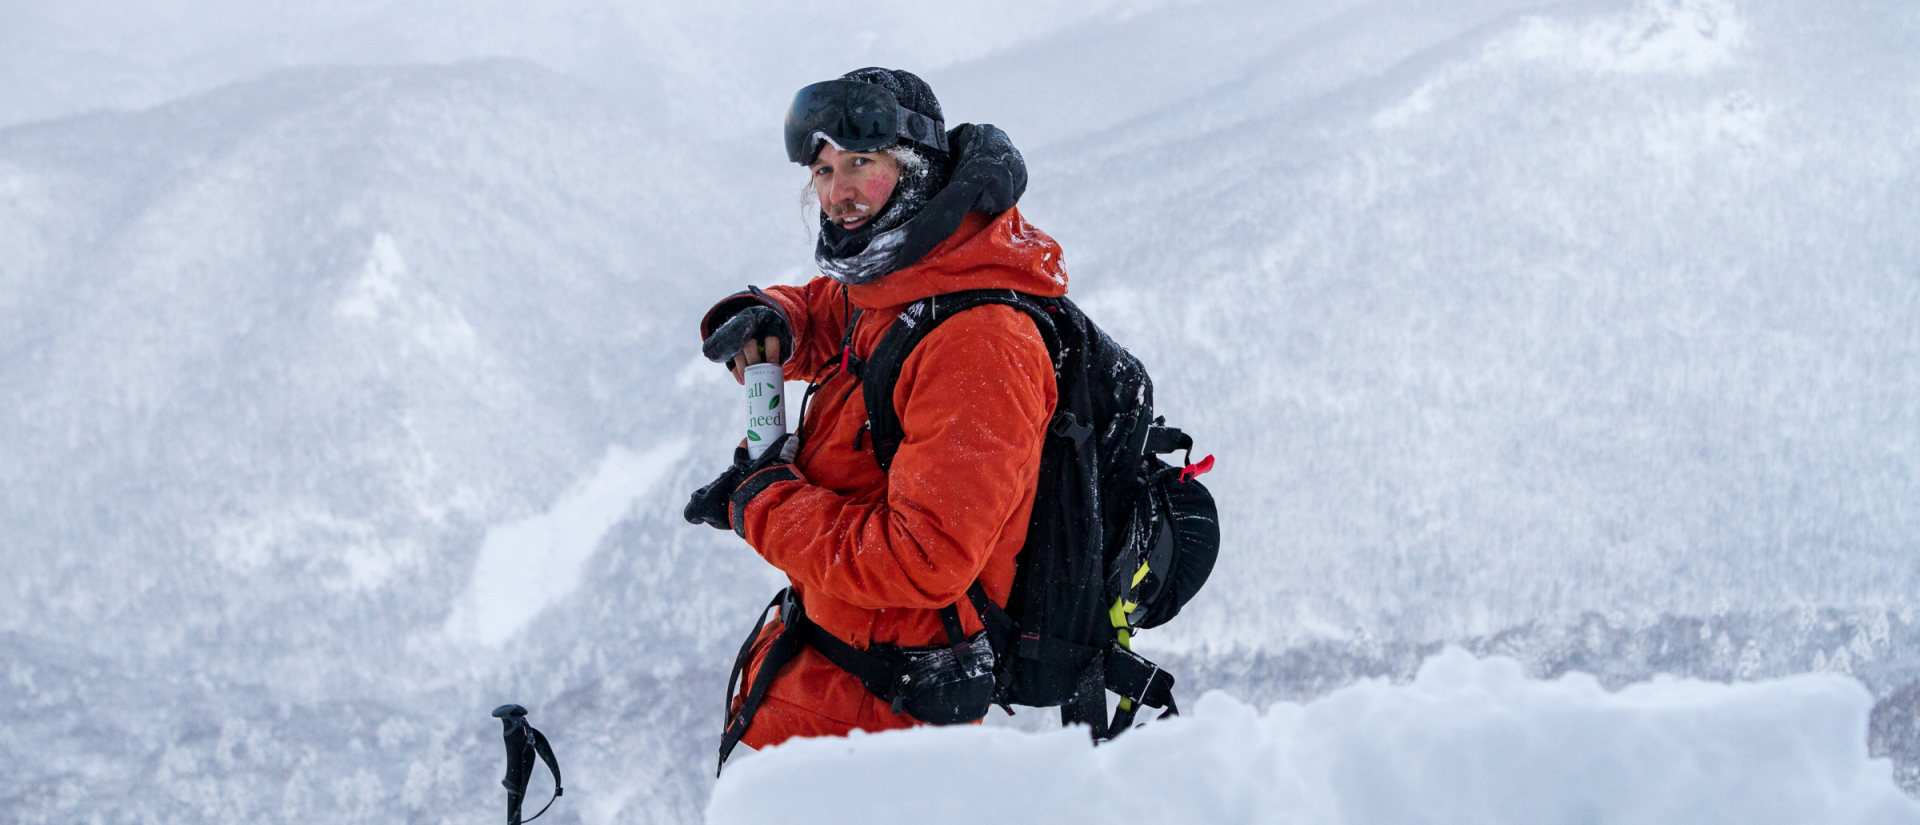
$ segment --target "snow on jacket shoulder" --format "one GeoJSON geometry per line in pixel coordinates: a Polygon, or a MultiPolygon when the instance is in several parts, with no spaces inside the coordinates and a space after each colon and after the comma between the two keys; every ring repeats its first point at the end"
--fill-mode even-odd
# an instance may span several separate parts
{"type": "MultiPolygon", "coordinates": [[[[754,499],[744,514],[746,539],[764,559],[788,575],[816,624],[860,649],[877,642],[912,647],[946,642],[937,610],[958,600],[977,578],[994,601],[1004,604],[1012,588],[1015,556],[1024,543],[1045,435],[1057,394],[1048,350],[1030,318],[1014,308],[992,304],[967,310],[941,323],[905,359],[893,399],[905,436],[888,474],[880,469],[863,434],[867,411],[857,380],[837,367],[819,374],[841,350],[850,305],[859,311],[851,342],[854,355],[867,358],[898,314],[920,298],[968,289],[1006,288],[1048,297],[1066,294],[1060,246],[1011,209],[996,215],[969,213],[957,231],[916,263],[870,284],[846,287],[823,277],[801,286],[765,290],[792,324],[796,350],[785,368],[788,378],[821,383],[799,431],[804,439],[795,463],[805,480],[778,482],[754,499]]],[[[744,741],[757,748],[775,744],[793,735],[828,735],[913,725],[809,647],[778,675],[744,741]]],[[[716,306],[701,326],[703,335],[741,306],[740,295],[716,306]]],[[[748,675],[749,685],[778,623],[764,631],[748,675]]],[[[981,629],[972,609],[960,610],[967,633],[981,629]]]]}

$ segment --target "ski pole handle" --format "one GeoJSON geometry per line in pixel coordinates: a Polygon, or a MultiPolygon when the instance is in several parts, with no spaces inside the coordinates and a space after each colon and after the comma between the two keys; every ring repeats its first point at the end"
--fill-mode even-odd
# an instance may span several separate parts
{"type": "Polygon", "coordinates": [[[527,710],[523,707],[512,703],[498,706],[491,715],[502,720],[507,759],[507,772],[502,784],[508,792],[508,825],[520,825],[538,818],[563,794],[560,771],[550,745],[545,736],[526,722],[527,710]],[[530,777],[537,760],[545,760],[554,780],[554,795],[542,809],[532,817],[522,820],[522,806],[530,777]]]}

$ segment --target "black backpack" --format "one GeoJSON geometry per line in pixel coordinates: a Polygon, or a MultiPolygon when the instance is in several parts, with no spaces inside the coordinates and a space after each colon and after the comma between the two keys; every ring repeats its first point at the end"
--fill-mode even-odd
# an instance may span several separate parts
{"type": "Polygon", "coordinates": [[[923,722],[949,724],[977,721],[992,704],[1061,708],[1062,723],[1087,724],[1096,740],[1110,739],[1130,727],[1140,705],[1177,711],[1172,694],[1173,676],[1129,649],[1133,629],[1155,627],[1174,617],[1203,585],[1217,558],[1219,539],[1216,505],[1195,476],[1212,469],[1212,457],[1191,463],[1192,438],[1154,416],[1151,380],[1138,360],[1093,324],[1071,301],[1004,290],[970,290],[921,299],[902,312],[866,360],[844,364],[862,383],[872,450],[884,470],[905,437],[891,401],[902,365],[915,346],[941,322],[967,309],[993,303],[1017,308],[1032,318],[1052,355],[1057,389],[1056,411],[1042,452],[1035,503],[1008,605],[995,605],[976,581],[965,598],[987,629],[971,638],[962,636],[957,603],[941,610],[949,644],[909,649],[877,643],[860,651],[812,624],[790,588],[774,598],[786,629],[775,639],[737,714],[733,712],[734,690],[767,614],[742,646],[727,691],[728,726],[721,743],[721,764],[744,733],[773,677],[806,644],[860,679],[869,691],[923,722]],[[1119,709],[1109,722],[1105,694],[1110,689],[1121,697],[1119,709]],[[1180,468],[1159,458],[1176,450],[1188,453],[1180,468]]]}

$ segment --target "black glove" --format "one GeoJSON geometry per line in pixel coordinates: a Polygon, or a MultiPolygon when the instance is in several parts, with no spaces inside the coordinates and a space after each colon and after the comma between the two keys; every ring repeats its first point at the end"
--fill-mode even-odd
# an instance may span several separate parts
{"type": "Polygon", "coordinates": [[[728,510],[731,496],[744,476],[744,469],[749,464],[746,448],[736,448],[734,460],[715,480],[695,491],[682,514],[689,524],[705,524],[716,529],[727,530],[731,529],[728,510]]]}
{"type": "Polygon", "coordinates": [[[750,460],[745,446],[736,449],[733,463],[712,482],[693,493],[683,515],[690,524],[705,524],[716,529],[732,529],[744,538],[744,525],[732,523],[732,512],[743,512],[747,503],[773,483],[786,480],[804,480],[791,464],[799,443],[791,433],[773,441],[759,459],[750,460]]]}
{"type": "Polygon", "coordinates": [[[703,355],[711,361],[725,364],[742,351],[749,341],[757,341],[770,336],[776,336],[780,343],[781,363],[792,356],[793,340],[790,326],[784,315],[774,307],[763,305],[753,305],[740,310],[708,335],[702,345],[703,355]]]}
{"type": "MultiPolygon", "coordinates": [[[[740,480],[730,495],[732,526],[736,533],[745,539],[745,525],[742,517],[749,503],[772,484],[792,480],[806,480],[791,463],[797,452],[799,441],[790,433],[775,440],[760,457],[745,466],[740,480]]],[[[744,455],[743,449],[736,455],[744,455]]]]}

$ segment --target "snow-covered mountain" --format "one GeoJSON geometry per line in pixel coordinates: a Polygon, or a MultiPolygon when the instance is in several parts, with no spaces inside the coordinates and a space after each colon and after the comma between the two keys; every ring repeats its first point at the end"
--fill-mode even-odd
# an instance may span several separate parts
{"type": "Polygon", "coordinates": [[[691,324],[707,302],[736,288],[808,277],[811,227],[775,132],[795,87],[874,61],[923,71],[953,120],[1006,127],[1033,167],[1024,212],[1066,246],[1074,296],[1154,370],[1161,410],[1216,454],[1226,545],[1215,579],[1177,623],[1143,638],[1195,690],[1223,686],[1248,702],[1313,698],[1369,674],[1405,679],[1445,642],[1514,656],[1542,677],[1584,669],[1613,687],[1663,673],[1736,681],[1829,669],[1858,676],[1876,697],[1875,743],[1918,789],[1920,452],[1920,180],[1920,17],[1900,5],[1713,0],[1270,3],[1208,2],[1017,6],[991,12],[884,10],[836,40],[784,5],[679,10],[572,2],[541,12],[423,2],[185,11],[161,4],[0,7],[1,122],[0,239],[0,518],[14,587],[0,614],[10,684],[0,750],[25,769],[0,780],[0,798],[20,822],[371,819],[447,821],[497,815],[498,737],[487,709],[519,700],[560,745],[570,791],[554,816],[594,822],[698,819],[705,804],[723,668],[777,577],[730,536],[681,523],[683,495],[717,471],[733,438],[734,385],[698,355],[691,324]]]}
{"type": "Polygon", "coordinates": [[[793,92],[792,77],[838,75],[848,66],[914,64],[931,68],[988,54],[1065,29],[1131,18],[1168,0],[982,0],[962,6],[875,6],[848,18],[805,5],[752,2],[665,4],[635,0],[560,0],[534,5],[496,0],[327,0],[301,4],[265,4],[228,0],[72,0],[56,4],[0,4],[0,89],[0,126],[59,117],[101,108],[143,108],[276,70],[309,65],[375,65],[513,58],[533,62],[599,88],[610,96],[701,137],[752,129],[768,104],[784,107],[793,92]]]}
{"type": "Polygon", "coordinates": [[[1349,67],[1262,57],[1214,88],[1044,153],[1027,210],[1066,243],[1079,295],[1157,370],[1163,408],[1216,438],[1222,493],[1246,516],[1228,529],[1271,538],[1271,552],[1230,555],[1231,581],[1260,583],[1271,599],[1250,617],[1241,598],[1169,634],[1216,646],[1383,627],[1422,639],[1488,632],[1530,621],[1571,621],[1590,611],[1627,621],[1806,605],[1898,607],[1917,591],[1915,446],[1919,235],[1911,231],[1917,58],[1911,50],[1866,50],[1890,23],[1791,4],[1688,2],[1571,9],[1481,3],[1474,18],[1413,3],[1381,4],[1312,27],[1309,48],[1361,56],[1349,67]]]}
{"type": "MultiPolygon", "coordinates": [[[[339,796],[261,806],[295,792],[318,744],[378,728],[381,754],[354,756],[326,747],[320,787],[367,770],[375,780],[340,793],[393,805],[378,781],[417,783],[408,768],[421,755],[383,752],[402,744],[434,749],[410,731],[464,730],[443,713],[403,714],[414,700],[471,702],[504,660],[499,645],[591,572],[588,556],[638,498],[684,485],[662,483],[724,398],[685,390],[689,351],[669,345],[666,322],[695,312],[715,280],[736,280],[707,254],[736,230],[777,237],[773,220],[732,214],[727,205],[786,193],[725,190],[701,173],[724,163],[702,147],[665,148],[659,129],[576,82],[526,64],[486,63],[444,67],[291,71],[133,115],[98,115],[17,128],[0,135],[5,188],[8,450],[4,504],[14,591],[5,614],[21,728],[8,731],[12,754],[55,743],[56,766],[9,797],[50,782],[87,797],[125,782],[111,753],[140,765],[198,742],[205,725],[253,744],[187,757],[190,767],[136,773],[144,810],[171,819],[353,808],[339,796]],[[222,762],[222,793],[196,802],[169,794],[205,776],[205,761],[222,762]],[[484,598],[515,607],[465,622],[458,607],[484,598]],[[550,509],[575,533],[555,538],[537,530],[550,509]]],[[[628,606],[607,633],[643,626],[663,651],[694,651],[730,613],[706,599],[669,599],[628,606]]],[[[706,550],[680,572],[716,569],[703,588],[747,573],[746,558],[684,538],[706,550]]],[[[25,810],[65,819],[38,799],[25,810]]]]}
{"type": "Polygon", "coordinates": [[[382,648],[367,674],[392,674],[405,658],[392,632],[443,615],[474,562],[484,530],[543,508],[616,443],[645,451],[686,438],[685,410],[656,402],[688,357],[668,343],[667,320],[691,312],[721,273],[701,250],[720,240],[723,222],[773,235],[769,220],[735,219],[718,208],[742,195],[698,186],[699,169],[719,163],[692,149],[662,157],[658,132],[561,78],[521,64],[476,64],[457,67],[290,72],[136,115],[102,115],[10,130],[4,141],[9,177],[9,402],[19,415],[12,430],[9,507],[21,595],[11,622],[65,631],[103,652],[165,656],[210,644],[248,657],[349,659],[348,650],[382,648]]]}

